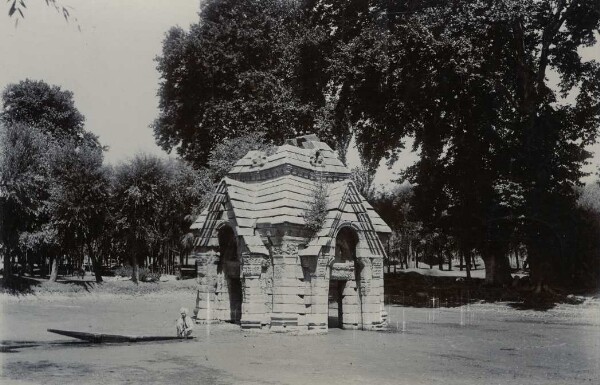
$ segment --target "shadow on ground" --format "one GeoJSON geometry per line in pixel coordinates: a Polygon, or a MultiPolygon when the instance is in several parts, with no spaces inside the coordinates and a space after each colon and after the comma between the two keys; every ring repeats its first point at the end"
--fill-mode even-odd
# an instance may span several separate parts
{"type": "Polygon", "coordinates": [[[0,280],[0,291],[14,295],[29,294],[33,294],[33,287],[40,285],[40,281],[32,278],[24,277],[14,276],[8,280],[3,277],[0,280]]]}
{"type": "Polygon", "coordinates": [[[71,284],[84,288],[89,293],[91,288],[92,290],[97,284],[96,282],[79,280],[71,279],[64,279],[66,280],[57,281],[57,283],[71,284]]]}
{"type": "Polygon", "coordinates": [[[175,339],[177,340],[159,341],[127,342],[96,343],[87,341],[57,340],[59,341],[12,341],[10,340],[0,341],[0,353],[18,353],[24,349],[35,348],[44,349],[60,347],[70,347],[74,348],[91,347],[99,347],[130,345],[150,345],[161,344],[184,343],[196,342],[194,339],[175,339]]]}
{"type": "MultiPolygon", "coordinates": [[[[47,279],[39,278],[34,278],[22,276],[14,276],[10,279],[6,281],[4,277],[0,278],[0,292],[2,292],[17,296],[22,295],[36,294],[34,287],[39,286],[48,281],[47,279]]],[[[88,292],[95,288],[98,283],[94,281],[89,281],[78,279],[60,278],[54,283],[58,284],[79,286],[88,292]]]]}
{"type": "Polygon", "coordinates": [[[580,304],[583,300],[558,289],[546,289],[537,294],[527,280],[515,281],[515,285],[499,286],[490,286],[482,279],[474,278],[467,280],[461,278],[442,276],[428,276],[413,272],[399,272],[386,274],[384,281],[385,291],[385,303],[390,304],[417,307],[454,307],[476,302],[509,302],[510,306],[518,310],[534,310],[543,311],[551,309],[559,303],[580,304]]]}

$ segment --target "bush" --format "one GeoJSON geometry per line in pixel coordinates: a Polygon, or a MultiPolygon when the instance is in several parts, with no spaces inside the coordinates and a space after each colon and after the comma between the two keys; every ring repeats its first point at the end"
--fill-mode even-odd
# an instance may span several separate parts
{"type": "Polygon", "coordinates": [[[302,214],[307,228],[315,234],[321,229],[325,221],[327,214],[327,203],[328,191],[327,187],[320,177],[315,185],[315,189],[312,193],[311,199],[307,210],[302,214]]]}
{"type": "Polygon", "coordinates": [[[132,275],[133,270],[131,266],[127,265],[126,266],[122,266],[118,267],[114,270],[114,274],[117,276],[122,277],[131,277],[132,275]]]}
{"type": "Polygon", "coordinates": [[[158,282],[161,276],[160,272],[153,272],[146,268],[140,268],[139,271],[139,280],[143,282],[158,282]]]}
{"type": "MultiPolygon", "coordinates": [[[[160,272],[153,272],[148,269],[149,268],[141,267],[139,269],[139,280],[142,282],[158,282],[161,276],[160,272]]],[[[126,266],[117,267],[114,271],[114,275],[122,277],[131,277],[133,272],[133,267],[128,265],[126,266]]]]}

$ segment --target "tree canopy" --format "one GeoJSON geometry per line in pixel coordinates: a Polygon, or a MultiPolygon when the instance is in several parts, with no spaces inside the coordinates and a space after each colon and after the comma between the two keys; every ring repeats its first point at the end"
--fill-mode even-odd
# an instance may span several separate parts
{"type": "Polygon", "coordinates": [[[2,111],[0,118],[5,125],[20,123],[37,128],[53,137],[69,137],[82,136],[85,118],[75,106],[73,99],[73,93],[58,86],[53,86],[41,81],[36,81],[27,79],[15,84],[8,85],[2,93],[2,111]]]}
{"type": "Polygon", "coordinates": [[[421,160],[405,173],[414,185],[412,207],[422,226],[422,231],[451,237],[464,254],[474,249],[484,257],[488,282],[505,283],[511,278],[505,255],[518,244],[526,244],[535,280],[548,275],[542,265],[571,258],[566,251],[567,228],[576,200],[582,165],[589,156],[584,148],[597,140],[600,115],[600,64],[580,58],[579,48],[594,46],[600,25],[600,6],[593,0],[519,1],[488,1],[472,0],[459,2],[358,0],[339,3],[335,1],[271,2],[212,0],[203,5],[198,23],[188,32],[173,28],[166,37],[157,65],[162,77],[160,88],[160,114],[153,126],[158,143],[167,150],[174,149],[197,166],[207,165],[210,152],[222,141],[251,132],[264,133],[265,140],[276,143],[299,132],[315,132],[337,149],[342,157],[353,134],[368,176],[384,157],[394,162],[406,136],[413,136],[421,160]],[[548,82],[548,71],[555,71],[560,81],[557,88],[548,82]],[[560,97],[576,93],[575,103],[565,103],[560,97]],[[560,256],[550,250],[562,249],[560,256]]]}

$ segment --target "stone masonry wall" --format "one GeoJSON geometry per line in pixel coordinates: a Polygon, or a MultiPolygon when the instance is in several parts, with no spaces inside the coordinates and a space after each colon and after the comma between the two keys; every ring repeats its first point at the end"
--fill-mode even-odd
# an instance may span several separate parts
{"type": "MultiPolygon", "coordinates": [[[[305,238],[285,235],[271,238],[270,257],[242,252],[240,270],[243,298],[240,325],[245,329],[259,329],[280,332],[297,331],[315,333],[327,332],[329,306],[328,299],[330,277],[342,274],[339,278],[346,282],[342,294],[343,329],[379,330],[386,326],[386,315],[383,304],[383,260],[381,256],[370,255],[366,249],[357,248],[357,260],[342,266],[333,263],[333,249],[317,258],[311,257],[301,260],[298,254],[299,247],[307,242],[305,238]]],[[[227,277],[223,268],[219,268],[219,257],[218,247],[196,249],[198,293],[195,313],[199,323],[231,321],[231,315],[227,277]]]]}

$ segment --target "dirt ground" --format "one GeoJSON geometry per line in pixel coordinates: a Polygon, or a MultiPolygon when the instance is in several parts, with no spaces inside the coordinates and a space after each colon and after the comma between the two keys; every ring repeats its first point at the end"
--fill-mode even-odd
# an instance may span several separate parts
{"type": "Polygon", "coordinates": [[[505,304],[474,304],[451,308],[418,308],[389,306],[390,330],[386,332],[372,332],[332,330],[326,335],[291,335],[242,332],[236,325],[222,324],[196,327],[194,341],[92,345],[46,332],[47,328],[143,335],[174,335],[179,306],[194,307],[194,293],[190,292],[120,296],[110,294],[23,296],[0,295],[0,339],[2,343],[0,384],[99,384],[128,383],[161,384],[167,383],[188,384],[532,384],[600,384],[600,301],[591,297],[581,305],[560,305],[547,311],[516,310],[505,304]]]}

